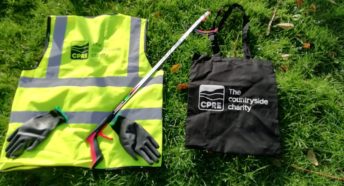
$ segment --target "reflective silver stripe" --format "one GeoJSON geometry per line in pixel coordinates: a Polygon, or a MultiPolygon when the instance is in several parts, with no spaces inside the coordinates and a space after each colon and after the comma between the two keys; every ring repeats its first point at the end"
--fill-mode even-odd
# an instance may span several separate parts
{"type": "Polygon", "coordinates": [[[138,76],[139,68],[139,58],[140,44],[141,24],[141,19],[133,17],[131,17],[130,34],[129,52],[128,57],[128,75],[134,75],[138,76]]]}
{"type": "MultiPolygon", "coordinates": [[[[146,108],[144,109],[129,109],[123,110],[122,109],[121,114],[129,119],[134,120],[161,120],[162,118],[162,108],[146,108]]],[[[69,118],[68,124],[69,123],[73,124],[76,123],[95,124],[99,124],[109,113],[110,112],[65,112],[65,113],[69,118]]],[[[36,116],[48,112],[39,112],[19,111],[15,111],[11,113],[10,123],[11,122],[12,123],[16,122],[21,123],[23,123],[36,116]]]]}
{"type": "Polygon", "coordinates": [[[67,17],[68,16],[56,16],[56,20],[53,34],[53,38],[51,52],[49,56],[47,71],[46,78],[57,78],[58,76],[60,63],[61,63],[63,45],[64,37],[66,31],[67,17]]]}
{"type": "MultiPolygon", "coordinates": [[[[78,86],[82,87],[87,86],[93,86],[104,87],[108,86],[123,87],[133,87],[139,82],[141,78],[139,77],[122,77],[119,76],[115,77],[110,77],[88,78],[70,78],[56,79],[34,78],[22,77],[20,78],[19,87],[26,87],[30,88],[43,87],[48,87],[69,86],[78,86]]],[[[163,82],[163,77],[162,75],[150,79],[150,81],[145,85],[158,84],[162,84],[163,82]]]]}

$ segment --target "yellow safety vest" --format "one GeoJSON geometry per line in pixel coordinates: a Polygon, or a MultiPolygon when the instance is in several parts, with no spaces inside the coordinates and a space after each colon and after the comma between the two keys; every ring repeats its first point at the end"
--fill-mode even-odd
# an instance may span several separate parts
{"type": "MultiPolygon", "coordinates": [[[[119,104],[135,85],[152,68],[145,55],[145,33],[147,24],[147,20],[119,14],[113,15],[103,15],[95,17],[69,16],[49,16],[48,21],[47,37],[49,41],[44,55],[36,69],[22,71],[12,106],[11,116],[6,138],[26,121],[35,116],[47,112],[56,106],[60,106],[69,118],[69,122],[58,126],[48,137],[33,150],[25,152],[16,159],[8,159],[5,155],[5,149],[7,145],[7,140],[3,145],[0,160],[0,170],[4,171],[35,168],[45,166],[65,166],[90,167],[91,163],[90,148],[86,141],[87,137],[96,126],[105,117],[119,104]]],[[[160,145],[159,152],[162,153],[162,107],[163,71],[158,71],[150,80],[124,107],[121,113],[129,119],[134,120],[147,130],[160,145]]],[[[123,149],[116,133],[108,125],[103,132],[114,139],[112,141],[98,137],[100,145],[104,158],[96,168],[102,169],[135,166],[161,166],[161,162],[150,165],[141,158],[135,160],[123,149]]]]}

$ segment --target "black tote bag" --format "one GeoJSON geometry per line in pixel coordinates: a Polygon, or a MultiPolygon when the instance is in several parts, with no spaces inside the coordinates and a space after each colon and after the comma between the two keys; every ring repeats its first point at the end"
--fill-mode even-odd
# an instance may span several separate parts
{"type": "Polygon", "coordinates": [[[261,155],[274,155],[280,153],[280,146],[278,120],[277,90],[273,66],[271,62],[264,60],[251,59],[251,55],[248,43],[249,18],[245,13],[243,8],[239,4],[234,4],[228,7],[217,28],[214,21],[213,32],[209,37],[212,41],[213,56],[200,56],[193,61],[189,75],[188,106],[188,110],[186,124],[186,147],[225,153],[261,155]],[[234,58],[228,58],[220,56],[218,43],[216,33],[222,30],[224,23],[231,13],[233,9],[237,9],[243,12],[243,41],[244,59],[234,58]]]}

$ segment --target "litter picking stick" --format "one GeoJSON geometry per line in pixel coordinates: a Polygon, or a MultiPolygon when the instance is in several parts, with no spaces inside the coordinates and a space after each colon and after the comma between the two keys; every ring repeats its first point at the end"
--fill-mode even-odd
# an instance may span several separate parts
{"type": "Polygon", "coordinates": [[[141,87],[142,85],[146,83],[151,76],[156,72],[165,61],[175,50],[188,36],[201,22],[202,20],[206,20],[204,19],[211,14],[208,10],[207,12],[202,15],[183,35],[172,47],[159,61],[139,82],[130,92],[108,116],[102,120],[102,121],[87,138],[87,141],[90,145],[91,154],[92,162],[91,168],[93,168],[102,160],[103,156],[98,143],[97,138],[98,135],[107,139],[111,139],[109,137],[105,136],[102,132],[102,131],[108,123],[109,124],[123,107],[134,95],[141,87]]]}

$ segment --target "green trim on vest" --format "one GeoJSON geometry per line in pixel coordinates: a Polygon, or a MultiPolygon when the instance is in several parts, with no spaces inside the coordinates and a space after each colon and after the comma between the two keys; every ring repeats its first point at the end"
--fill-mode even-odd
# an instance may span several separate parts
{"type": "MultiPolygon", "coordinates": [[[[48,111],[59,105],[69,119],[69,123],[60,125],[34,150],[24,152],[19,158],[9,159],[5,157],[6,140],[3,146],[0,158],[0,171],[22,170],[48,166],[72,166],[89,168],[91,163],[90,148],[86,142],[86,138],[96,126],[129,92],[136,84],[151,68],[144,51],[145,43],[146,20],[119,14],[114,15],[103,15],[95,17],[69,16],[50,16],[50,30],[49,41],[45,53],[36,69],[22,71],[17,90],[13,101],[11,117],[6,138],[17,128],[21,126],[25,121],[34,116],[48,111]]],[[[148,131],[160,145],[159,152],[162,153],[162,111],[163,71],[158,71],[151,79],[123,108],[122,114],[138,123],[148,131]]],[[[161,166],[161,162],[151,165],[140,158],[137,162],[122,148],[117,135],[109,126],[104,129],[105,134],[113,138],[112,142],[99,137],[100,146],[105,159],[95,168],[104,169],[111,169],[123,167],[141,166],[149,166],[156,167],[161,166]]]]}

